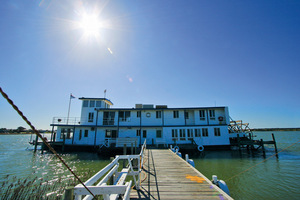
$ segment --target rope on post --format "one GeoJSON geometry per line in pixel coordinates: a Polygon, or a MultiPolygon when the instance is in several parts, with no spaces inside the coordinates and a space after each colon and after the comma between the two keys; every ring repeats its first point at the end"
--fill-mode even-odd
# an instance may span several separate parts
{"type": "Polygon", "coordinates": [[[93,194],[81,180],[72,170],[63,159],[63,158],[58,155],[57,153],[50,145],[42,136],[36,129],[32,124],[27,118],[19,109],[14,103],[2,89],[0,86],[0,91],[2,95],[8,102],[17,112],[22,118],[30,127],[34,132],[43,142],[49,149],[66,167],[74,176],[85,188],[92,196],[96,199],[95,195],[93,194]]]}

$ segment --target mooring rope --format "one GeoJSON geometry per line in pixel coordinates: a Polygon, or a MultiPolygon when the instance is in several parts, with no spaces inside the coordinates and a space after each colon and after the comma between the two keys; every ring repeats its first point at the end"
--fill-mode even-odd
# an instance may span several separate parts
{"type": "Polygon", "coordinates": [[[277,155],[282,152],[296,144],[300,142],[300,140],[298,140],[298,141],[292,144],[280,151],[274,154],[258,163],[243,171],[233,176],[226,180],[224,181],[226,182],[238,176],[239,176],[244,173],[252,169],[262,163],[277,155]]]}
{"type": "Polygon", "coordinates": [[[43,142],[49,149],[52,153],[56,155],[56,156],[66,167],[74,176],[84,187],[92,196],[96,199],[95,195],[90,191],[87,187],[75,173],[67,164],[63,159],[63,158],[58,155],[58,154],[50,145],[42,136],[36,129],[32,124],[27,118],[19,109],[14,103],[2,89],[0,86],[0,91],[2,95],[8,102],[17,112],[22,118],[30,127],[34,132],[43,142]]]}

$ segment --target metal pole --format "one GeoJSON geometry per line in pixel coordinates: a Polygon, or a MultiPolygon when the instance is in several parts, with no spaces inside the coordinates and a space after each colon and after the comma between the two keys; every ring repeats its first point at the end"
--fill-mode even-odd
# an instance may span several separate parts
{"type": "Polygon", "coordinates": [[[263,156],[266,157],[265,149],[264,146],[263,139],[261,139],[261,144],[263,152],[263,156]]]}
{"type": "Polygon", "coordinates": [[[69,104],[68,113],[67,120],[67,124],[68,126],[69,116],[71,103],[71,98],[72,94],[70,94],[69,104]]]}

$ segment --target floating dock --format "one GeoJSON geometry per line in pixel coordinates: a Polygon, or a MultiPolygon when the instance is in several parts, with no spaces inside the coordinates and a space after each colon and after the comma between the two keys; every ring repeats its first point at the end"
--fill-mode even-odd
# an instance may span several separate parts
{"type": "Polygon", "coordinates": [[[202,174],[183,159],[174,153],[169,149],[146,149],[145,155],[143,171],[141,176],[142,182],[139,190],[132,189],[130,195],[130,199],[136,200],[137,199],[232,199],[228,194],[215,185],[202,174]]]}

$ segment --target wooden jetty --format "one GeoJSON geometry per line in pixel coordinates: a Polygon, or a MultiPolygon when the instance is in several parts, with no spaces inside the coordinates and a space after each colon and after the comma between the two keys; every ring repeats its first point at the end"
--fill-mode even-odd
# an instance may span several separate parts
{"type": "Polygon", "coordinates": [[[242,147],[243,148],[247,148],[248,152],[250,149],[251,151],[255,150],[255,151],[261,148],[262,148],[264,158],[266,156],[265,152],[265,148],[264,146],[265,144],[269,144],[274,145],[275,153],[276,153],[276,157],[278,157],[278,152],[275,137],[273,133],[272,134],[272,141],[263,141],[262,139],[260,140],[254,140],[250,137],[251,138],[245,137],[239,137],[239,134],[237,134],[237,138],[235,140],[231,140],[231,146],[237,146],[241,152],[242,147]]]}
{"type": "Polygon", "coordinates": [[[247,148],[248,152],[252,151],[252,152],[257,150],[261,148],[263,152],[263,156],[265,157],[265,150],[264,145],[266,144],[270,144],[274,145],[274,148],[276,153],[276,157],[278,157],[277,152],[278,154],[277,147],[275,137],[273,133],[272,134],[272,141],[263,141],[262,139],[258,140],[256,140],[252,139],[256,136],[253,135],[252,129],[250,129],[249,124],[250,123],[245,123],[244,124],[242,120],[233,121],[232,118],[228,127],[230,133],[238,133],[236,138],[231,138],[230,141],[231,146],[236,146],[241,151],[242,148],[247,148]],[[240,137],[239,133],[242,135],[247,134],[247,137],[243,136],[244,137],[240,137]]]}
{"type": "Polygon", "coordinates": [[[228,195],[215,185],[202,174],[184,160],[169,149],[147,149],[144,161],[144,165],[142,173],[144,177],[139,190],[131,190],[130,199],[204,199],[233,199],[228,195]]]}
{"type": "MultiPolygon", "coordinates": [[[[95,196],[101,196],[105,200],[114,200],[119,199],[130,200],[141,200],[145,199],[149,200],[172,199],[222,199],[231,200],[232,198],[198,171],[190,164],[191,160],[187,158],[187,162],[169,149],[146,149],[146,140],[141,148],[140,154],[134,155],[119,155],[109,164],[84,183],[84,185],[79,184],[72,189],[65,190],[65,200],[73,199],[73,193],[75,196],[75,200],[91,200],[95,196]],[[121,166],[120,162],[127,160],[128,164],[125,168],[121,166]],[[132,179],[127,179],[130,175],[132,179]]],[[[213,178],[217,182],[217,176],[213,178]]]]}

